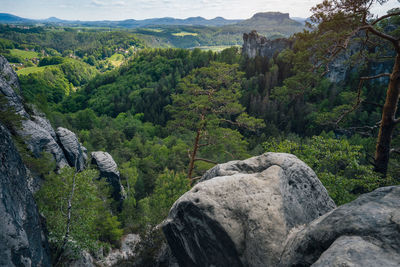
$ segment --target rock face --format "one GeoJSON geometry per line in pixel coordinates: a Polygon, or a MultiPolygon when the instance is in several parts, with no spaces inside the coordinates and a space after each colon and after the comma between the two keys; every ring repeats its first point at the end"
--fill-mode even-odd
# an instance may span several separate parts
{"type": "Polygon", "coordinates": [[[279,262],[285,240],[291,231],[295,228],[308,223],[333,209],[335,205],[328,195],[326,190],[311,169],[294,155],[279,153],[267,153],[260,156],[241,161],[234,161],[218,165],[207,172],[198,184],[180,198],[173,206],[163,228],[164,233],[174,255],[181,266],[276,266],[279,262]]]}
{"type": "Polygon", "coordinates": [[[76,159],[78,164],[78,170],[83,170],[87,155],[83,152],[87,150],[81,146],[75,134],[64,128],[60,128],[55,132],[46,116],[31,105],[29,108],[29,114],[24,106],[20,94],[20,89],[17,75],[12,69],[4,57],[0,55],[0,94],[4,95],[7,101],[8,106],[13,108],[23,118],[22,123],[22,129],[18,130],[18,134],[23,138],[28,147],[32,152],[35,157],[40,157],[42,152],[52,153],[58,170],[68,165],[73,167],[76,159]]]}
{"type": "Polygon", "coordinates": [[[50,255],[46,238],[43,231],[39,214],[31,192],[28,190],[26,169],[14,145],[8,130],[0,124],[0,198],[0,266],[51,266],[50,255]]]}
{"type": "Polygon", "coordinates": [[[10,106],[14,108],[17,113],[24,117],[28,116],[23,106],[21,97],[19,95],[19,86],[18,79],[17,75],[4,57],[0,55],[0,91],[6,98],[10,106]]]}
{"type": "Polygon", "coordinates": [[[92,164],[95,164],[98,168],[100,172],[100,177],[106,178],[107,182],[112,186],[113,190],[112,196],[115,200],[119,201],[123,200],[125,196],[125,192],[120,180],[120,174],[117,165],[109,153],[105,152],[98,151],[98,152],[91,152],[92,160],[92,164]]]}
{"type": "Polygon", "coordinates": [[[121,247],[120,249],[116,249],[112,251],[103,259],[97,262],[98,265],[103,266],[109,267],[110,266],[118,266],[118,263],[136,255],[137,251],[137,247],[139,243],[141,240],[139,235],[133,234],[127,234],[121,241],[121,247]]]}
{"type": "Polygon", "coordinates": [[[56,136],[49,121],[41,114],[34,109],[32,109],[33,114],[29,115],[22,102],[22,99],[19,94],[20,89],[17,76],[4,57],[0,56],[0,93],[6,97],[9,106],[13,108],[17,113],[23,117],[22,125],[22,129],[18,131],[18,134],[23,137],[24,141],[27,143],[28,147],[36,157],[39,157],[42,152],[44,151],[52,154],[56,162],[57,168],[62,168],[69,165],[62,150],[55,140],[56,136]]]}
{"type": "Polygon", "coordinates": [[[70,166],[76,166],[77,171],[81,171],[85,168],[85,164],[87,156],[85,152],[86,148],[83,148],[79,142],[77,137],[74,133],[69,130],[65,128],[59,127],[56,132],[57,138],[58,138],[58,142],[63,150],[67,160],[70,166]]]}
{"type": "Polygon", "coordinates": [[[356,200],[340,207],[328,213],[314,221],[309,225],[289,238],[285,249],[282,255],[280,266],[382,266],[400,266],[400,186],[380,188],[370,193],[363,195],[356,200]]]}
{"type": "MultiPolygon", "coordinates": [[[[62,150],[56,141],[52,136],[51,133],[44,128],[33,120],[27,119],[22,121],[22,130],[17,131],[19,135],[22,136],[28,147],[32,152],[34,156],[39,157],[43,151],[44,152],[51,153],[56,161],[57,170],[69,165],[62,150]]],[[[39,122],[42,123],[45,121],[44,119],[39,122]]],[[[46,127],[51,127],[50,125],[46,127]]]]}
{"type": "Polygon", "coordinates": [[[271,58],[276,54],[287,48],[289,48],[292,46],[292,42],[290,40],[282,38],[273,40],[270,40],[265,37],[258,35],[257,31],[252,31],[250,34],[244,33],[243,38],[244,43],[242,49],[242,54],[246,55],[249,58],[254,58],[257,56],[271,58]]]}

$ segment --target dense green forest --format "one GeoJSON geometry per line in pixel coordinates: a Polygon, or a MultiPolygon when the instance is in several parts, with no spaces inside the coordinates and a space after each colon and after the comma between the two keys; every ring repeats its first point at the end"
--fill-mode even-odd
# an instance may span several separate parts
{"type": "MultiPolygon", "coordinates": [[[[117,246],[123,231],[146,233],[164,219],[175,200],[190,188],[204,172],[218,163],[251,157],[267,151],[293,153],[313,168],[335,202],[340,205],[353,200],[362,193],[369,192],[381,186],[399,183],[400,159],[396,153],[391,154],[387,175],[374,171],[373,157],[388,83],[387,79],[367,81],[359,85],[360,78],[373,72],[376,65],[363,61],[363,51],[358,49],[346,63],[353,66],[344,80],[337,82],[330,81],[322,69],[310,72],[320,52],[309,49],[311,42],[318,42],[322,48],[327,40],[317,38],[317,30],[305,31],[290,37],[295,44],[270,58],[259,57],[249,58],[236,47],[231,47],[218,52],[169,48],[144,48],[140,35],[119,31],[108,32],[91,30],[81,32],[67,28],[50,30],[39,28],[17,30],[8,26],[0,26],[0,49],[10,62],[28,64],[23,55],[15,55],[12,51],[32,50],[40,54],[34,67],[43,69],[29,73],[18,72],[23,95],[26,101],[37,105],[47,116],[54,127],[65,127],[75,132],[88,151],[108,151],[118,164],[127,197],[121,210],[116,209],[112,199],[104,200],[104,195],[108,194],[104,184],[92,181],[96,174],[90,169],[80,173],[81,189],[77,194],[77,218],[82,218],[81,214],[91,212],[84,221],[77,219],[73,233],[77,247],[94,249],[98,246],[117,246]],[[124,62],[118,67],[104,67],[104,60],[113,56],[119,49],[123,49],[124,62]],[[362,103],[357,102],[362,96],[362,103]]],[[[74,173],[72,169],[65,169],[60,174],[50,173],[45,175],[43,188],[37,195],[39,206],[47,217],[53,243],[59,247],[62,240],[63,217],[48,199],[64,199],[74,173]],[[60,188],[57,196],[52,188],[60,188]]],[[[399,37],[400,17],[389,17],[378,25],[384,32],[399,37]]],[[[381,50],[390,60],[381,64],[393,65],[393,52],[387,45],[368,47],[369,57],[374,57],[381,50]]],[[[395,148],[400,142],[395,128],[392,143],[395,148]]],[[[194,29],[181,28],[182,31],[194,32],[194,29]]]]}

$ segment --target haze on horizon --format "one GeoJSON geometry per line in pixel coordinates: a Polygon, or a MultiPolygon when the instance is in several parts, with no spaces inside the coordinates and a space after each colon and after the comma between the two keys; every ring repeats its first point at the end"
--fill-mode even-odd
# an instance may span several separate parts
{"type": "MultiPolygon", "coordinates": [[[[291,17],[301,17],[305,18],[311,15],[310,8],[323,1],[321,0],[249,0],[245,1],[241,0],[0,0],[0,13],[10,13],[21,17],[35,19],[43,19],[51,17],[55,17],[67,20],[81,20],[85,21],[100,20],[115,20],[155,18],[166,17],[183,18],[200,16],[209,19],[219,16],[229,19],[246,19],[259,12],[276,11],[285,13],[289,13],[291,17]]],[[[398,0],[390,0],[386,5],[375,7],[375,11],[379,14],[385,14],[387,10],[400,6],[398,0]]]]}

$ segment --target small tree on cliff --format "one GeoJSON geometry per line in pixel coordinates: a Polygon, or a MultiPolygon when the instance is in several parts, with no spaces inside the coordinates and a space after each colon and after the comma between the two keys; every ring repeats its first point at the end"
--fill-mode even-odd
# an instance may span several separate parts
{"type": "MultiPolygon", "coordinates": [[[[381,27],[381,24],[389,19],[399,17],[400,13],[399,9],[393,10],[386,15],[378,17],[371,13],[372,7],[377,4],[384,5],[389,0],[326,0],[312,8],[313,14],[311,21],[315,24],[309,25],[313,30],[310,34],[313,37],[315,45],[311,48],[314,52],[315,67],[314,70],[319,69],[325,73],[329,71],[329,64],[338,54],[347,49],[352,41],[356,40],[362,44],[360,54],[366,61],[370,57],[379,58],[379,55],[372,56],[367,54],[369,48],[382,44],[393,48],[392,55],[394,50],[394,62],[392,73],[383,73],[367,77],[360,77],[360,85],[358,89],[358,96],[355,106],[351,111],[358,107],[362,101],[360,97],[362,85],[363,81],[379,78],[386,76],[390,78],[386,94],[386,98],[382,113],[382,117],[376,146],[374,162],[375,167],[375,171],[379,172],[386,176],[389,160],[390,148],[393,132],[400,119],[395,118],[400,94],[400,32],[398,28],[389,32],[381,27]]],[[[393,59],[388,52],[385,56],[386,58],[393,59]]]]}
{"type": "Polygon", "coordinates": [[[189,155],[190,161],[188,169],[188,178],[192,179],[193,172],[196,160],[215,164],[218,163],[210,159],[198,157],[202,150],[205,154],[212,155],[216,158],[220,154],[226,154],[232,159],[243,157],[246,143],[237,128],[242,127],[252,130],[265,126],[262,120],[248,116],[244,111],[245,109],[239,102],[241,95],[241,89],[240,82],[243,77],[243,73],[239,72],[237,65],[231,65],[220,63],[214,63],[209,67],[205,67],[192,71],[188,76],[183,79],[178,88],[178,92],[172,96],[173,102],[168,108],[173,117],[169,124],[169,128],[180,130],[189,136],[193,141],[193,145],[189,155]]]}

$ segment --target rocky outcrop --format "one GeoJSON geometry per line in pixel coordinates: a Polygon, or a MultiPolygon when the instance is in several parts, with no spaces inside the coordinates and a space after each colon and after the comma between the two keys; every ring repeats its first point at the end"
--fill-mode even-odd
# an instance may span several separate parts
{"type": "MultiPolygon", "coordinates": [[[[52,136],[52,134],[33,120],[27,119],[22,121],[22,129],[17,132],[24,140],[28,147],[32,152],[35,157],[40,157],[42,152],[51,153],[56,162],[57,170],[69,165],[62,150],[56,141],[52,136]]],[[[43,123],[44,119],[40,121],[43,123]]]]}
{"type": "Polygon", "coordinates": [[[124,237],[123,237],[121,241],[121,245],[120,249],[115,249],[110,252],[105,258],[97,262],[97,265],[108,267],[111,266],[118,266],[118,262],[119,263],[132,257],[135,257],[136,254],[138,249],[137,247],[141,240],[139,235],[135,234],[129,234],[124,237]]]}
{"type": "Polygon", "coordinates": [[[235,161],[217,165],[206,173],[197,185],[179,199],[173,206],[168,217],[164,223],[163,229],[169,245],[180,266],[277,266],[281,267],[298,266],[311,266],[315,267],[332,266],[400,266],[400,186],[385,187],[361,196],[357,200],[334,209],[334,204],[312,170],[293,155],[277,153],[268,153],[243,161],[235,161]]]}
{"type": "Polygon", "coordinates": [[[42,226],[39,213],[33,198],[32,194],[28,188],[26,168],[23,163],[14,145],[8,130],[0,124],[0,198],[0,266],[51,266],[51,261],[47,241],[42,226]]]}
{"type": "Polygon", "coordinates": [[[291,236],[287,241],[280,266],[386,266],[400,266],[400,186],[380,188],[370,193],[363,195],[356,200],[340,207],[326,214],[291,236]]]}
{"type": "Polygon", "coordinates": [[[180,198],[173,206],[163,227],[164,233],[175,257],[181,266],[276,266],[279,262],[285,240],[291,231],[297,227],[308,223],[333,209],[335,205],[313,171],[305,164],[293,155],[280,153],[268,153],[243,161],[235,161],[217,165],[206,173],[198,184],[180,198]]]}
{"type": "Polygon", "coordinates": [[[18,79],[17,75],[4,57],[0,55],[0,93],[6,97],[9,106],[13,108],[18,114],[24,117],[29,117],[25,110],[22,103],[22,99],[19,94],[19,86],[18,79]]]}
{"type": "Polygon", "coordinates": [[[49,121],[44,114],[38,111],[35,107],[31,106],[25,107],[20,94],[20,89],[17,75],[12,69],[5,58],[0,55],[0,93],[6,98],[8,107],[14,109],[16,113],[22,116],[22,128],[17,131],[29,148],[35,157],[40,157],[42,152],[46,152],[52,154],[56,164],[57,170],[69,165],[73,168],[76,158],[78,165],[78,170],[83,170],[87,155],[83,150],[87,150],[81,146],[75,134],[68,130],[63,128],[59,129],[56,134],[49,121]]]}
{"type": "Polygon", "coordinates": [[[265,37],[258,35],[257,31],[253,31],[249,34],[245,33],[243,35],[243,40],[244,42],[242,48],[242,54],[247,56],[249,58],[254,58],[257,56],[266,58],[271,59],[275,54],[279,54],[283,50],[287,48],[291,48],[293,42],[288,39],[282,38],[270,40],[265,37]]]}
{"type": "Polygon", "coordinates": [[[27,114],[22,103],[22,99],[19,94],[19,88],[18,77],[8,62],[4,57],[0,55],[0,93],[6,97],[9,106],[13,108],[16,112],[18,114],[26,118],[28,117],[28,112],[27,114]]]}
{"type": "Polygon", "coordinates": [[[81,171],[85,168],[85,164],[87,157],[85,152],[86,148],[83,148],[79,142],[77,137],[74,133],[69,130],[65,128],[59,127],[56,132],[57,138],[60,145],[67,159],[70,166],[76,166],[77,171],[81,171]]]}
{"type": "Polygon", "coordinates": [[[104,177],[108,183],[112,186],[113,190],[112,195],[114,199],[118,201],[122,201],[125,197],[125,192],[120,180],[120,174],[117,165],[114,160],[110,154],[106,152],[99,151],[91,153],[92,159],[92,164],[95,164],[98,168],[100,172],[100,177],[104,177]]]}

